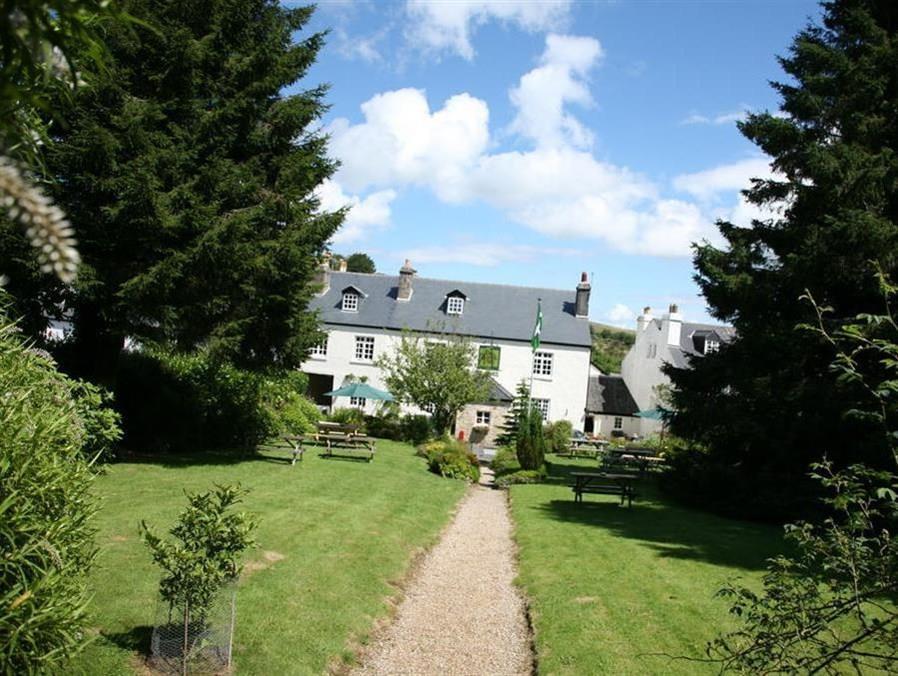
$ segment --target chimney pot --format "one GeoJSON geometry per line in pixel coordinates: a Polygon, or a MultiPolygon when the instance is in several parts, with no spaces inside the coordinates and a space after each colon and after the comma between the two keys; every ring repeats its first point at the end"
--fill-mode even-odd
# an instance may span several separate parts
{"type": "Polygon", "coordinates": [[[669,312],[670,314],[674,314],[678,313],[678,305],[676,304],[670,304],[669,308],[669,312]]]}
{"type": "Polygon", "coordinates": [[[643,314],[646,315],[650,315],[651,313],[651,307],[647,306],[643,308],[643,314]]]}

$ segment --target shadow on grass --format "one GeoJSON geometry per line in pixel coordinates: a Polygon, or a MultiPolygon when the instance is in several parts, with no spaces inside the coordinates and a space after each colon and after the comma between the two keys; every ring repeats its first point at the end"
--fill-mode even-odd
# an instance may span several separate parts
{"type": "Polygon", "coordinates": [[[100,640],[110,643],[122,649],[134,652],[145,658],[149,658],[152,632],[153,628],[150,626],[137,626],[125,632],[115,633],[105,633],[101,634],[100,640]]]}
{"type": "Polygon", "coordinates": [[[161,453],[157,454],[143,453],[121,453],[113,463],[143,464],[160,466],[166,468],[174,468],[196,466],[227,466],[253,462],[265,462],[281,464],[290,464],[292,456],[288,448],[280,451],[266,448],[262,448],[254,452],[236,451],[205,451],[193,453],[161,453]]]}
{"type": "MultiPolygon", "coordinates": [[[[651,477],[637,481],[636,488],[639,497],[632,507],[621,507],[616,498],[606,499],[587,496],[583,503],[574,503],[572,491],[569,499],[554,499],[531,507],[558,521],[590,525],[619,537],[641,542],[664,558],[705,561],[710,563],[748,570],[763,570],[768,559],[786,550],[781,528],[725,518],[676,505],[660,496],[651,477]]],[[[566,484],[571,471],[589,471],[589,466],[552,462],[549,466],[551,483],[566,484]]]]}

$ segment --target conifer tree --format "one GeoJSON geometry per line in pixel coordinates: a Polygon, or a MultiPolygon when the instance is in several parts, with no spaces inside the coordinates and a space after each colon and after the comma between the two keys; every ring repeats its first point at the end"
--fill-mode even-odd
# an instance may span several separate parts
{"type": "MultiPolygon", "coordinates": [[[[306,310],[317,255],[342,221],[343,213],[319,213],[313,190],[336,169],[326,154],[326,140],[316,123],[325,110],[325,86],[296,90],[324,42],[320,32],[296,41],[294,35],[308,23],[313,8],[287,8],[272,0],[126,0],[124,10],[145,24],[114,24],[105,35],[110,54],[108,66],[88,86],[76,91],[64,116],[66,126],[56,128],[47,163],[59,200],[77,229],[83,265],[65,304],[73,311],[77,358],[102,378],[112,370],[125,337],[164,342],[186,351],[202,347],[243,367],[292,366],[300,362],[316,336],[315,320],[306,310]]],[[[54,105],[65,109],[67,101],[61,97],[54,105]]]]}
{"type": "Polygon", "coordinates": [[[795,327],[813,321],[812,309],[799,298],[808,291],[823,305],[831,307],[834,322],[879,308],[875,266],[894,277],[898,263],[898,60],[898,6],[885,0],[847,0],[824,3],[822,25],[810,25],[799,33],[781,64],[790,81],[772,84],[781,97],[781,112],[753,114],[739,126],[742,133],[773,159],[774,178],[754,181],[746,194],[751,204],[776,210],[748,227],[718,222],[726,246],[699,245],[695,252],[696,278],[714,316],[736,327],[738,338],[715,354],[694,361],[690,370],[668,369],[675,387],[673,431],[707,446],[712,460],[738,470],[747,477],[778,476],[788,481],[806,474],[809,463],[826,455],[840,465],[859,459],[880,466],[890,460],[881,436],[841,414],[852,407],[851,395],[835,389],[829,351],[817,335],[795,327]]]}
{"type": "Polygon", "coordinates": [[[526,417],[527,408],[530,401],[530,391],[526,381],[522,379],[517,387],[515,395],[508,412],[502,424],[501,428],[502,432],[497,438],[497,444],[504,446],[514,446],[519,432],[526,417]]]}

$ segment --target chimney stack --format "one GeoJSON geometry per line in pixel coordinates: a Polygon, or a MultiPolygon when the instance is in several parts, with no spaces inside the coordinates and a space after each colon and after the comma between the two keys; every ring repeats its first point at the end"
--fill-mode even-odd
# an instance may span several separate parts
{"type": "Polygon", "coordinates": [[[397,300],[402,301],[409,301],[413,292],[412,283],[412,279],[416,271],[411,265],[410,261],[406,259],[404,264],[399,271],[399,279],[397,300]]]}
{"type": "Polygon", "coordinates": [[[662,333],[667,335],[667,343],[670,345],[679,345],[681,336],[682,326],[682,316],[679,312],[677,304],[670,304],[668,313],[663,316],[662,321],[662,333]]]}
{"type": "Polygon", "coordinates": [[[644,307],[641,315],[637,319],[637,333],[646,329],[652,320],[651,308],[648,306],[644,307]]]}
{"type": "Polygon", "coordinates": [[[580,281],[576,288],[575,315],[578,317],[587,317],[589,308],[589,299],[591,287],[586,272],[582,272],[580,281]]]}
{"type": "Polygon", "coordinates": [[[314,275],[312,281],[313,285],[318,286],[317,295],[322,295],[328,291],[330,278],[330,266],[329,257],[325,257],[320,263],[317,270],[314,275]]]}

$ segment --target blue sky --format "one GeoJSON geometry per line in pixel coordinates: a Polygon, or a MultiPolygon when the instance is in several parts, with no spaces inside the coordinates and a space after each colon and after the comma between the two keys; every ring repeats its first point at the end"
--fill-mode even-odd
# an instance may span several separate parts
{"type": "Polygon", "coordinates": [[[453,2],[320,2],[310,29],[330,29],[329,41],[301,86],[330,82],[330,111],[321,122],[332,136],[331,153],[343,167],[319,192],[325,208],[351,204],[350,216],[332,244],[337,253],[369,252],[382,272],[393,272],[409,257],[422,276],[573,289],[582,270],[592,274],[591,319],[630,327],[644,304],[661,311],[675,301],[689,320],[707,320],[707,311],[693,281],[689,242],[717,236],[713,221],[721,216],[747,225],[757,212],[738,195],[752,176],[770,175],[767,160],[739,134],[735,122],[747,110],[776,110],[777,98],[767,82],[784,78],[774,57],[785,53],[795,33],[820,11],[815,3],[796,0],[729,2],[603,2],[460,0],[453,2]]]}

